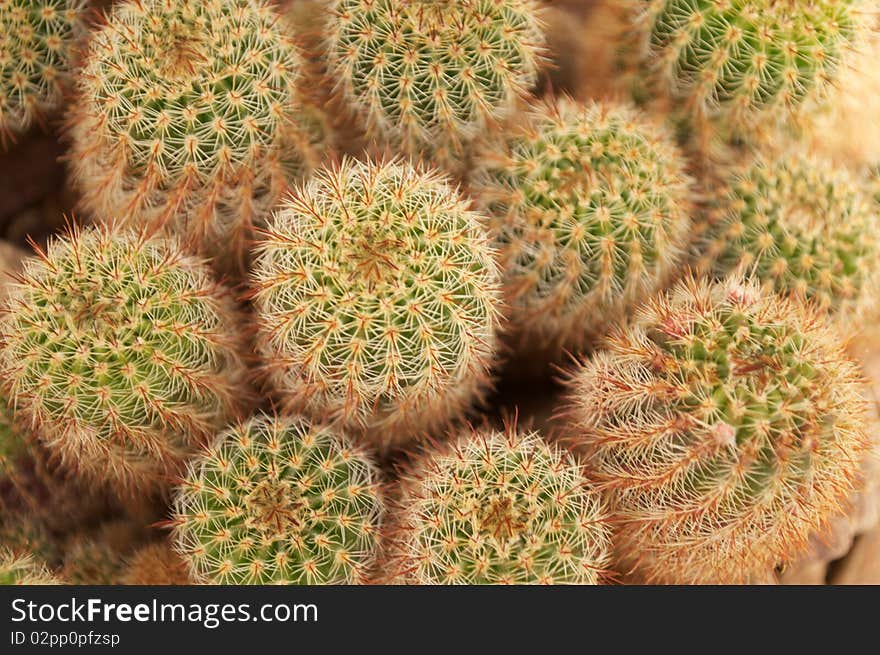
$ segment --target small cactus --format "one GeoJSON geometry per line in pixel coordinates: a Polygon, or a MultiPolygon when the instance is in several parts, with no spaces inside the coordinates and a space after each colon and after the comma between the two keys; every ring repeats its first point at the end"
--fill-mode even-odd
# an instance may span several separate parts
{"type": "Polygon", "coordinates": [[[852,323],[855,317],[867,311],[875,300],[880,259],[880,223],[872,200],[856,177],[823,161],[797,156],[788,156],[775,162],[758,158],[731,180],[717,207],[720,213],[701,246],[703,257],[700,268],[710,268],[720,278],[734,272],[753,276],[768,288],[814,302],[821,309],[852,323]]]}
{"type": "Polygon", "coordinates": [[[184,253],[173,241],[99,227],[71,231],[28,260],[6,303],[6,313],[0,326],[0,362],[5,392],[22,423],[33,427],[40,442],[69,469],[100,485],[106,483],[122,494],[153,489],[167,482],[195,446],[209,437],[233,415],[241,399],[244,368],[240,360],[235,309],[227,291],[215,283],[204,263],[184,253]]]}
{"type": "Polygon", "coordinates": [[[810,306],[763,291],[755,284],[731,279],[716,283],[686,279],[669,293],[643,306],[633,323],[610,336],[605,350],[571,374],[570,434],[588,455],[588,472],[608,494],[618,531],[616,544],[622,572],[634,571],[638,579],[653,583],[739,583],[766,579],[777,565],[793,561],[806,547],[810,536],[844,508],[868,446],[865,390],[856,364],[846,356],[842,340],[810,306]]]}
{"type": "Polygon", "coordinates": [[[332,420],[353,433],[360,432],[381,448],[399,445],[421,431],[440,427],[470,406],[488,384],[488,371],[495,355],[499,285],[494,253],[476,214],[468,210],[468,203],[442,177],[401,162],[364,163],[346,159],[340,165],[320,171],[281,205],[256,253],[252,284],[259,325],[258,343],[270,381],[294,410],[332,420]]]}
{"type": "Polygon", "coordinates": [[[331,429],[299,419],[259,417],[225,431],[210,449],[194,461],[175,501],[173,520],[175,549],[187,563],[194,581],[221,584],[348,584],[364,582],[376,556],[382,506],[377,484],[377,472],[371,460],[331,429]]]}
{"type": "Polygon", "coordinates": [[[462,157],[465,147],[488,126],[510,114],[517,100],[534,85],[543,55],[544,39],[542,32],[539,5],[533,0],[336,0],[329,26],[328,54],[330,70],[335,75],[342,97],[361,117],[371,134],[411,155],[432,151],[434,158],[450,166],[462,157]]]}
{"type": "Polygon", "coordinates": [[[36,562],[32,555],[20,555],[0,546],[0,586],[23,585],[58,585],[63,583],[42,564],[36,562]]]}
{"type": "Polygon", "coordinates": [[[15,134],[22,133],[34,124],[41,124],[60,107],[64,92],[69,83],[76,45],[86,31],[85,16],[86,0],[0,0],[0,146],[6,147],[15,134]]]}
{"type": "Polygon", "coordinates": [[[490,228],[500,255],[505,294],[511,312],[511,329],[526,345],[556,350],[581,348],[644,296],[655,291],[671,273],[684,249],[690,226],[689,182],[682,157],[667,135],[624,105],[578,104],[569,100],[551,101],[535,109],[528,122],[508,136],[503,148],[489,142],[478,152],[471,187],[490,219],[490,228]]]}
{"type": "Polygon", "coordinates": [[[580,465],[572,456],[544,442],[537,432],[520,432],[510,425],[505,431],[473,430],[453,444],[438,451],[426,453],[402,479],[395,526],[389,534],[389,559],[393,573],[399,581],[417,584],[597,584],[604,579],[610,558],[610,527],[600,495],[589,488],[580,465]]]}
{"type": "Polygon", "coordinates": [[[191,584],[185,563],[169,544],[164,541],[152,543],[139,549],[131,556],[126,564],[121,580],[121,584],[128,585],[186,585],[191,584]]]}
{"type": "Polygon", "coordinates": [[[139,525],[126,520],[112,520],[103,523],[94,529],[75,533],[69,537],[65,546],[62,567],[59,574],[68,584],[83,585],[109,585],[118,584],[126,569],[126,558],[143,543],[145,532],[139,525]]]}
{"type": "Polygon", "coordinates": [[[845,57],[861,31],[861,0],[644,0],[641,21],[647,31],[649,44],[645,59],[664,90],[681,103],[687,114],[697,119],[715,119],[735,132],[743,132],[798,111],[806,100],[824,94],[831,86],[845,57]]]}
{"type": "Polygon", "coordinates": [[[261,224],[294,177],[307,172],[316,158],[316,140],[309,128],[311,118],[302,114],[298,88],[302,57],[273,9],[260,0],[144,0],[116,4],[102,27],[92,35],[83,71],[78,77],[78,99],[70,115],[69,128],[72,144],[69,158],[74,179],[82,191],[84,208],[100,217],[155,228],[166,228],[215,258],[217,269],[235,273],[243,268],[252,226],[261,224]]]}

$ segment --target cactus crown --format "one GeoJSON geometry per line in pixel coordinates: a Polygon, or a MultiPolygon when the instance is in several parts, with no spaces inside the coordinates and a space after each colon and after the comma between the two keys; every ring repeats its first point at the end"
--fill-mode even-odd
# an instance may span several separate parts
{"type": "Polygon", "coordinates": [[[502,156],[494,143],[478,152],[472,187],[488,213],[495,243],[501,254],[503,279],[515,329],[544,342],[553,341],[564,347],[577,347],[645,293],[652,292],[668,273],[679,257],[689,229],[688,183],[682,158],[665,135],[624,106],[582,105],[564,99],[537,107],[526,126],[509,137],[502,156]]]}
{"type": "Polygon", "coordinates": [[[400,524],[392,538],[392,552],[404,577],[411,577],[417,584],[510,584],[563,583],[595,584],[603,577],[610,551],[609,529],[600,496],[588,488],[581,466],[569,455],[544,442],[537,432],[517,432],[513,426],[502,432],[475,430],[442,452],[427,453],[413,472],[403,478],[400,502],[400,524]]]}
{"type": "Polygon", "coordinates": [[[536,80],[544,41],[535,0],[460,0],[437,2],[430,0],[338,0],[330,26],[329,57],[344,96],[365,118],[370,130],[410,152],[420,152],[425,148],[447,148],[455,155],[489,120],[502,118],[536,80]]]}
{"type": "Polygon", "coordinates": [[[42,564],[37,563],[31,555],[18,555],[7,549],[0,547],[0,586],[21,585],[56,585],[62,583],[42,564]]]}
{"type": "Polygon", "coordinates": [[[259,417],[225,432],[215,444],[194,462],[176,500],[174,518],[176,550],[185,558],[195,579],[220,584],[337,584],[362,582],[375,557],[382,506],[378,491],[376,470],[370,460],[330,429],[297,419],[259,417]]]}
{"type": "Polygon", "coordinates": [[[75,43],[85,31],[85,0],[0,0],[0,140],[3,146],[14,133],[23,131],[59,107],[66,82],[69,78],[75,43]]]}
{"type": "Polygon", "coordinates": [[[156,483],[156,476],[172,472],[191,446],[214,432],[232,413],[243,375],[234,338],[236,327],[231,298],[212,280],[208,269],[169,240],[145,238],[125,231],[89,228],[56,238],[40,256],[29,259],[6,304],[0,358],[7,395],[21,416],[40,428],[38,437],[66,463],[99,482],[109,479],[122,490],[156,483]]]}
{"type": "Polygon", "coordinates": [[[695,116],[718,117],[744,127],[754,127],[771,112],[794,110],[812,95],[826,91],[848,48],[857,37],[859,0],[644,0],[646,14],[642,17],[650,32],[649,61],[655,62],[664,81],[675,96],[683,100],[695,116]]]}
{"type": "Polygon", "coordinates": [[[378,163],[345,160],[339,166],[318,172],[283,203],[258,250],[253,278],[255,302],[259,313],[262,352],[275,385],[299,409],[338,420],[353,428],[378,428],[380,441],[401,437],[395,426],[423,428],[461,410],[485,383],[495,340],[498,289],[497,266],[478,217],[445,179],[402,162],[378,163]]]}
{"type": "Polygon", "coordinates": [[[814,301],[824,310],[837,314],[865,309],[866,301],[871,299],[876,286],[880,245],[877,237],[879,228],[873,203],[852,175],[827,163],[794,156],[770,163],[759,158],[734,178],[721,205],[720,223],[713,229],[705,251],[719,277],[734,271],[751,274],[767,286],[779,292],[814,301]]]}
{"type": "Polygon", "coordinates": [[[218,250],[230,247],[228,240],[247,238],[247,228],[275,203],[291,177],[305,171],[311,153],[308,134],[300,123],[298,84],[302,64],[300,54],[273,9],[260,0],[143,0],[115,5],[106,24],[93,35],[84,71],[79,77],[80,102],[71,116],[74,172],[84,192],[84,204],[98,214],[120,220],[169,225],[218,250]]]}
{"type": "Polygon", "coordinates": [[[607,349],[572,375],[572,430],[590,454],[590,473],[612,493],[614,509],[621,524],[619,547],[626,563],[637,565],[648,581],[682,583],[744,582],[771,573],[776,564],[788,561],[805,547],[809,535],[844,507],[868,440],[865,435],[866,406],[857,366],[847,358],[838,337],[811,308],[733,279],[718,283],[684,281],[668,294],[645,305],[632,325],[619,330],[608,340],[607,349]]]}

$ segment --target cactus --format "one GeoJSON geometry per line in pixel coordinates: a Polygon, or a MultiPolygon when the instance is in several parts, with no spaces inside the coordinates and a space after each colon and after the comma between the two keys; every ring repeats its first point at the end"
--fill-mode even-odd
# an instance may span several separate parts
{"type": "Polygon", "coordinates": [[[84,585],[108,585],[117,584],[126,570],[126,558],[143,543],[145,532],[141,526],[130,521],[118,519],[104,522],[95,529],[77,532],[69,537],[66,544],[60,576],[69,584],[84,585]]]}
{"type": "Polygon", "coordinates": [[[473,138],[492,124],[509,115],[518,98],[522,97],[536,81],[544,46],[539,6],[535,0],[337,0],[329,25],[328,52],[330,70],[336,79],[341,97],[356,111],[371,134],[411,155],[431,152],[434,160],[454,167],[473,138]]]}
{"type": "Polygon", "coordinates": [[[846,356],[842,340],[811,306],[764,291],[758,285],[733,278],[717,283],[687,279],[665,295],[644,305],[631,325],[617,330],[607,341],[607,349],[570,374],[570,435],[588,455],[588,472],[609,495],[615,521],[621,569],[651,583],[738,583],[766,579],[777,565],[792,561],[805,549],[811,534],[840,512],[852,490],[868,445],[866,392],[856,365],[846,356]]]}
{"type": "Polygon", "coordinates": [[[302,57],[273,10],[261,0],[142,0],[116,4],[105,25],[92,36],[84,68],[78,79],[78,99],[69,118],[71,172],[83,195],[83,207],[97,216],[177,233],[212,257],[220,270],[233,273],[243,268],[252,226],[261,224],[293,178],[310,170],[319,150],[311,114],[303,112],[298,85],[302,57]]]}
{"type": "Polygon", "coordinates": [[[4,548],[17,555],[32,555],[41,561],[52,564],[60,561],[61,555],[58,542],[48,531],[45,525],[30,516],[16,516],[5,514],[0,522],[0,548],[4,548]]]}
{"type": "Polygon", "coordinates": [[[186,571],[186,564],[167,542],[161,541],[144,546],[132,555],[127,563],[120,582],[125,585],[187,585],[191,583],[186,571]]]}
{"type": "Polygon", "coordinates": [[[388,536],[390,568],[399,581],[421,584],[596,584],[604,580],[610,557],[610,530],[604,505],[598,493],[589,488],[581,467],[571,455],[545,443],[537,432],[519,432],[512,424],[503,431],[471,430],[455,443],[436,452],[427,452],[400,481],[396,524],[388,536]]]}
{"type": "Polygon", "coordinates": [[[18,555],[7,549],[0,547],[0,586],[21,585],[58,585],[63,583],[47,569],[45,565],[36,562],[32,555],[18,555]]]}
{"type": "Polygon", "coordinates": [[[799,156],[787,156],[774,162],[758,158],[731,180],[716,209],[720,213],[702,245],[703,258],[699,268],[710,268],[719,278],[734,272],[751,274],[770,289],[813,301],[821,309],[852,323],[854,318],[868,311],[876,296],[880,247],[877,236],[880,229],[875,208],[860,180],[826,162],[799,156]]]}
{"type": "Polygon", "coordinates": [[[371,460],[332,429],[297,418],[277,418],[261,416],[227,430],[192,465],[176,497],[172,522],[175,548],[186,562],[194,581],[223,584],[347,584],[363,582],[375,558],[382,508],[377,483],[377,472],[371,460]]]}
{"type": "Polygon", "coordinates": [[[41,124],[60,107],[64,92],[69,83],[77,43],[86,30],[84,17],[86,4],[85,0],[0,0],[0,146],[6,147],[16,134],[24,132],[34,124],[41,124]]]}
{"type": "Polygon", "coordinates": [[[861,0],[646,0],[639,21],[645,28],[649,45],[645,59],[659,83],[695,119],[716,119],[719,124],[741,133],[798,112],[805,101],[825,94],[835,79],[842,62],[861,32],[861,0]]]}
{"type": "Polygon", "coordinates": [[[490,227],[501,258],[505,297],[511,308],[511,330],[525,344],[557,351],[562,348],[579,349],[645,295],[653,292],[671,274],[683,250],[690,227],[689,184],[682,158],[666,134],[625,106],[594,104],[584,106],[569,100],[547,102],[534,110],[527,124],[508,136],[503,148],[489,141],[478,153],[472,180],[473,191],[490,217],[490,227]]]}
{"type": "Polygon", "coordinates": [[[478,216],[442,177],[401,162],[364,163],[346,159],[340,165],[320,171],[282,204],[258,249],[252,283],[259,327],[258,341],[268,377],[293,410],[330,420],[384,448],[402,444],[422,430],[437,429],[467,408],[488,384],[488,371],[495,355],[499,286],[497,265],[478,216]]]}
{"type": "Polygon", "coordinates": [[[5,390],[22,422],[33,426],[41,443],[62,462],[62,466],[99,485],[106,484],[124,496],[161,487],[193,448],[227,422],[242,401],[244,368],[240,360],[235,309],[227,291],[213,281],[207,268],[171,240],[147,237],[123,230],[95,227],[71,230],[28,261],[10,295],[0,330],[1,339],[0,362],[5,390]]]}

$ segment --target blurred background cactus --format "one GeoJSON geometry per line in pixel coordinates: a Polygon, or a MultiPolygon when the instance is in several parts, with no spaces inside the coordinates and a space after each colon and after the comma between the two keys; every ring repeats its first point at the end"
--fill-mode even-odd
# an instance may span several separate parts
{"type": "Polygon", "coordinates": [[[86,0],[0,0],[0,147],[5,147],[20,134],[36,124],[43,125],[61,108],[64,94],[70,83],[78,43],[86,31],[86,0]]]}

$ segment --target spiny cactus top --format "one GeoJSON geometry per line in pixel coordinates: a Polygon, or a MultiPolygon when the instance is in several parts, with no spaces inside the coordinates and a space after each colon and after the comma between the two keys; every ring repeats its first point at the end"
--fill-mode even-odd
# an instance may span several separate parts
{"type": "Polygon", "coordinates": [[[259,346],[274,385],[296,409],[336,421],[353,430],[367,429],[368,437],[382,447],[404,440],[420,430],[439,426],[466,408],[487,383],[487,371],[494,359],[499,291],[497,265],[483,229],[463,198],[442,177],[401,162],[365,163],[347,159],[334,168],[321,170],[282,204],[259,248],[252,277],[260,330],[259,346]]]}
{"type": "Polygon", "coordinates": [[[264,219],[293,176],[307,171],[314,155],[310,134],[302,118],[297,87],[301,66],[301,57],[273,9],[260,0],[142,0],[116,4],[103,27],[93,34],[83,72],[78,77],[79,98],[70,117],[72,144],[70,162],[86,208],[101,217],[133,223],[167,226],[201,245],[207,254],[239,256],[245,249],[251,225],[264,219]]]}
{"type": "Polygon", "coordinates": [[[443,451],[426,454],[401,484],[397,522],[389,537],[392,566],[405,581],[418,584],[595,584],[602,580],[610,557],[610,530],[603,504],[598,494],[588,488],[581,466],[568,454],[544,442],[537,432],[522,433],[509,426],[505,432],[474,431],[443,451]]]}
{"type": "Polygon", "coordinates": [[[862,0],[642,0],[645,6],[643,20],[650,33],[648,64],[656,67],[668,89],[699,117],[718,117],[738,127],[754,127],[773,113],[794,110],[808,97],[826,91],[847,50],[856,37],[862,0]]]}
{"type": "Polygon", "coordinates": [[[607,348],[571,375],[572,433],[589,454],[588,472],[609,491],[619,528],[617,544],[625,570],[634,565],[647,582],[675,583],[734,583],[759,580],[803,551],[810,535],[845,506],[867,446],[864,389],[856,365],[846,357],[840,337],[808,306],[733,279],[715,283],[685,280],[670,293],[643,306],[633,324],[616,332],[607,342],[607,348]]]}
{"type": "Polygon", "coordinates": [[[876,300],[878,270],[880,266],[880,223],[872,200],[855,177],[825,162],[793,156],[777,161],[757,160],[731,180],[726,196],[720,202],[720,223],[710,231],[709,243],[703,243],[704,265],[711,265],[720,277],[735,271],[756,276],[760,281],[776,291],[810,300],[849,323],[876,300]]]}
{"type": "Polygon", "coordinates": [[[42,564],[37,563],[31,555],[17,555],[5,548],[0,547],[0,586],[21,585],[57,585],[63,583],[56,577],[42,564]]]}
{"type": "Polygon", "coordinates": [[[130,232],[100,228],[77,229],[52,241],[47,250],[28,260],[20,279],[12,289],[1,328],[0,364],[5,392],[24,423],[36,426],[40,440],[68,466],[98,483],[109,482],[121,492],[163,483],[162,474],[172,474],[193,445],[207,438],[230,417],[242,392],[243,366],[239,359],[235,314],[229,294],[212,280],[209,270],[168,239],[148,239],[130,232]]]}
{"type": "Polygon", "coordinates": [[[509,136],[505,148],[489,143],[478,152],[472,188],[489,215],[495,243],[501,254],[502,272],[513,329],[533,344],[577,348],[644,294],[652,292],[676,264],[686,239],[690,223],[687,179],[682,158],[665,134],[624,106],[582,105],[564,99],[535,108],[528,124],[509,136]]]}
{"type": "Polygon", "coordinates": [[[429,149],[454,156],[490,121],[507,115],[515,101],[535,83],[544,41],[540,25],[538,3],[531,0],[336,0],[334,17],[330,20],[329,59],[344,97],[358,110],[373,133],[413,154],[429,149]]]}
{"type": "Polygon", "coordinates": [[[76,43],[85,31],[85,0],[0,0],[0,145],[4,146],[14,134],[25,130],[59,108],[65,86],[68,81],[76,43]]]}
{"type": "Polygon", "coordinates": [[[194,461],[176,499],[173,521],[175,546],[197,581],[222,584],[349,584],[363,582],[376,557],[382,506],[373,463],[333,430],[295,418],[273,418],[261,416],[226,431],[207,452],[194,461]]]}

